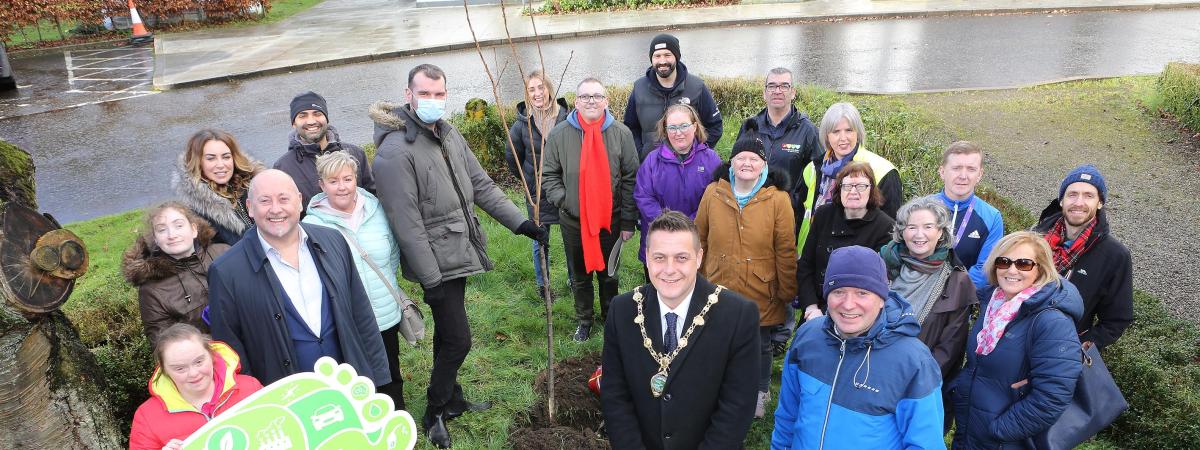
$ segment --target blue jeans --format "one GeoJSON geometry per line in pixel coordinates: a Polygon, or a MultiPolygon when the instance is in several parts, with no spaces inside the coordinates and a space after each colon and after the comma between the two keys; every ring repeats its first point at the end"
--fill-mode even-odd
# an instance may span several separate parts
{"type": "MultiPolygon", "coordinates": [[[[541,258],[539,258],[538,249],[538,244],[536,241],[532,241],[531,248],[532,257],[534,265],[534,269],[536,281],[539,288],[544,286],[543,270],[545,270],[543,267],[541,258]]],[[[547,233],[547,241],[548,243],[551,233],[551,229],[550,224],[543,224],[542,227],[547,233]]],[[[549,244],[547,244],[546,251],[547,255],[546,258],[549,262],[550,254],[550,249],[549,244]]],[[[572,270],[571,266],[568,263],[567,268],[569,277],[571,276],[572,270]]]]}

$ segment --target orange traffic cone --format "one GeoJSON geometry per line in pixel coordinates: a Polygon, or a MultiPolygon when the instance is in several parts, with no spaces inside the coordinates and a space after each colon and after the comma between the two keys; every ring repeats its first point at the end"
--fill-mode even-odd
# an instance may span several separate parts
{"type": "Polygon", "coordinates": [[[130,9],[130,13],[132,28],[132,34],[130,40],[131,44],[137,44],[146,43],[152,41],[153,37],[152,33],[148,32],[140,17],[135,5],[134,0],[129,0],[128,3],[130,9]]]}

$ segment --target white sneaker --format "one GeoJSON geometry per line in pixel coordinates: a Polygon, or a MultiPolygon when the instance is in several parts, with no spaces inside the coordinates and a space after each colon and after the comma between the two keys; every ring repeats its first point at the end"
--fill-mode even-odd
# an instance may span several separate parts
{"type": "Polygon", "coordinates": [[[757,402],[755,410],[755,417],[756,419],[764,417],[767,403],[768,403],[770,396],[769,392],[764,391],[760,391],[758,394],[757,402]]]}

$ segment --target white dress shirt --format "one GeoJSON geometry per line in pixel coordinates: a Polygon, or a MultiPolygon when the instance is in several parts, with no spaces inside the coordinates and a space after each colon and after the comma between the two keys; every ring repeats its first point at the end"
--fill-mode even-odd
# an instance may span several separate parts
{"type": "Polygon", "coordinates": [[[315,335],[320,336],[322,318],[321,313],[323,294],[323,287],[319,272],[307,244],[308,237],[302,227],[297,225],[300,234],[299,243],[298,259],[299,268],[295,267],[284,261],[280,252],[270,245],[259,230],[259,240],[271,266],[290,301],[308,327],[315,335]]]}
{"type": "Polygon", "coordinates": [[[667,327],[666,313],[674,313],[677,315],[675,327],[676,342],[682,336],[684,323],[688,312],[694,291],[694,288],[687,294],[682,302],[673,309],[668,308],[666,304],[662,301],[661,296],[658,300],[660,312],[660,323],[663,333],[664,343],[667,327]]]}

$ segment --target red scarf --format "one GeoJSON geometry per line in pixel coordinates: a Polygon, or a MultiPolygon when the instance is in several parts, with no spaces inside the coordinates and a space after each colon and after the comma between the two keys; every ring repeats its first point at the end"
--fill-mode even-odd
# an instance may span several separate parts
{"type": "Polygon", "coordinates": [[[1069,247],[1064,247],[1063,242],[1067,241],[1065,218],[1061,216],[1046,234],[1045,238],[1053,253],[1053,257],[1056,268],[1061,273],[1069,270],[1076,260],[1091,247],[1094,243],[1090,236],[1098,220],[1094,218],[1072,243],[1069,247]]]}
{"type": "Polygon", "coordinates": [[[592,123],[587,123],[577,111],[577,119],[583,131],[579,171],[579,199],[580,223],[585,269],[588,272],[605,270],[606,259],[601,248],[599,237],[601,230],[611,230],[611,220],[613,205],[611,175],[608,156],[602,133],[604,117],[592,123]]]}

